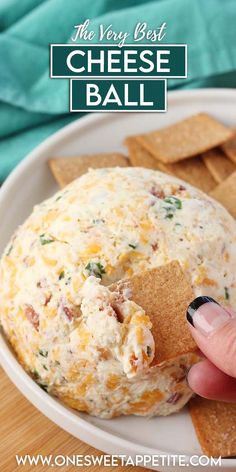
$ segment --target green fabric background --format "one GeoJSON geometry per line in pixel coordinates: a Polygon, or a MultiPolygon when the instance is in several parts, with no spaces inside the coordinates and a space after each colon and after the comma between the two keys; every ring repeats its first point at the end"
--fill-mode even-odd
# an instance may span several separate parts
{"type": "Polygon", "coordinates": [[[0,5],[0,174],[0,180],[4,179],[10,171],[27,153],[48,136],[66,124],[80,116],[80,114],[69,114],[69,81],[65,79],[49,79],[49,43],[71,42],[74,25],[82,23],[87,18],[91,19],[91,28],[97,31],[100,23],[113,25],[113,29],[131,32],[138,21],[147,21],[149,28],[157,28],[164,20],[167,24],[167,32],[164,42],[171,43],[188,43],[188,79],[173,79],[168,81],[168,89],[207,87],[236,87],[236,0],[159,0],[153,1],[141,0],[1,0],[0,5]]]}

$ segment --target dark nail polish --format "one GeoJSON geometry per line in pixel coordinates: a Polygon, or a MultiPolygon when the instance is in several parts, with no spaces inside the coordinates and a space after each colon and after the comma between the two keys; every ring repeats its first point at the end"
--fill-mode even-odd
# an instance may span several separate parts
{"type": "Polygon", "coordinates": [[[211,302],[216,303],[218,306],[219,304],[213,298],[206,296],[199,296],[192,301],[188,307],[186,315],[188,321],[193,327],[194,325],[193,318],[196,311],[204,304],[211,302]]]}

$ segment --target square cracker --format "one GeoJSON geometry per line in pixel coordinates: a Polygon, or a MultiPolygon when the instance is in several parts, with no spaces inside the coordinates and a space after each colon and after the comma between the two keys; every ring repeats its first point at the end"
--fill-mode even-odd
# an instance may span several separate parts
{"type": "Polygon", "coordinates": [[[236,170],[234,173],[230,175],[227,179],[220,184],[211,192],[210,191],[210,196],[212,197],[221,203],[229,212],[236,220],[236,170]]]}
{"type": "Polygon", "coordinates": [[[155,158],[145,149],[140,144],[135,136],[126,138],[125,143],[128,148],[129,157],[130,161],[133,166],[139,166],[161,171],[184,180],[194,186],[207,193],[214,189],[216,185],[216,182],[202,160],[200,156],[190,158],[174,164],[165,164],[159,161],[155,158]]]}
{"type": "Polygon", "coordinates": [[[99,153],[101,154],[87,155],[83,155],[76,157],[72,157],[53,159],[49,159],[49,166],[51,171],[60,187],[63,188],[74,180],[87,172],[89,168],[117,167],[124,167],[129,166],[128,159],[123,155],[119,153],[99,153]]]}
{"type": "Polygon", "coordinates": [[[204,454],[215,457],[223,456],[224,457],[236,456],[236,404],[222,402],[204,399],[205,398],[195,397],[189,402],[189,408],[193,424],[195,428],[197,436],[204,454]]]}
{"type": "Polygon", "coordinates": [[[156,158],[155,158],[142,146],[140,144],[135,136],[130,136],[125,139],[124,144],[127,146],[128,150],[129,159],[133,167],[143,167],[152,169],[156,170],[160,170],[160,166],[159,163],[156,158]]]}
{"type": "Polygon", "coordinates": [[[222,146],[222,148],[226,155],[236,164],[236,128],[233,128],[234,135],[233,136],[229,141],[225,142],[222,146]]]}
{"type": "Polygon", "coordinates": [[[217,183],[221,183],[224,180],[236,170],[236,163],[234,164],[225,154],[220,148],[216,148],[206,152],[202,154],[202,158],[206,166],[213,177],[217,183]]]}
{"type": "Polygon", "coordinates": [[[194,297],[190,281],[181,268],[180,264],[176,261],[173,261],[169,264],[148,270],[140,274],[133,275],[130,279],[121,280],[116,283],[111,285],[110,289],[122,293],[124,289],[130,289],[131,293],[130,298],[144,309],[152,323],[152,333],[154,338],[156,349],[155,356],[152,365],[156,365],[162,362],[190,352],[196,352],[196,345],[192,337],[186,321],[186,311],[189,304],[194,297]]]}
{"type": "Polygon", "coordinates": [[[207,193],[208,193],[215,188],[217,184],[215,180],[205,165],[200,156],[196,156],[184,160],[177,163],[169,164],[165,164],[161,163],[160,168],[161,170],[177,177],[184,180],[190,184],[198,188],[207,193]]]}
{"type": "Polygon", "coordinates": [[[173,163],[199,154],[223,143],[233,136],[233,131],[228,128],[207,114],[203,113],[199,113],[168,127],[164,128],[145,134],[137,136],[137,138],[142,145],[155,157],[163,163],[173,163]]]}

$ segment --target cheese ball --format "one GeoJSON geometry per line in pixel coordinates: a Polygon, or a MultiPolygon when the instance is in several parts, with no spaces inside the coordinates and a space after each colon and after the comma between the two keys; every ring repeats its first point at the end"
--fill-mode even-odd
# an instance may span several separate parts
{"type": "Polygon", "coordinates": [[[144,310],[126,297],[120,301],[118,294],[110,292],[109,285],[119,280],[175,260],[179,262],[191,279],[195,295],[209,295],[224,304],[236,305],[236,222],[220,204],[186,183],[161,172],[140,168],[108,168],[91,170],[49,199],[36,206],[28,219],[17,230],[11,239],[0,261],[1,325],[20,362],[41,387],[73,408],[104,418],[132,414],[147,416],[172,414],[184,406],[192,394],[185,377],[187,369],[198,360],[197,355],[189,353],[156,366],[151,365],[156,346],[152,333],[152,325],[144,310]]]}

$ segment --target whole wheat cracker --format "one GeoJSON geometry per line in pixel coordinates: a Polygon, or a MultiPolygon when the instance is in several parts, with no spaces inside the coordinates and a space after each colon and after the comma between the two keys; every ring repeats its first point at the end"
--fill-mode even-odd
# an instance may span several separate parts
{"type": "Polygon", "coordinates": [[[174,164],[165,164],[159,161],[155,158],[140,144],[135,136],[126,138],[125,143],[127,147],[130,161],[133,166],[139,166],[161,171],[179,178],[182,179],[207,193],[215,188],[216,182],[202,160],[200,156],[193,157],[174,164]]]}
{"type": "Polygon", "coordinates": [[[208,193],[215,188],[217,184],[215,180],[205,165],[200,156],[196,156],[173,164],[160,164],[160,170],[161,170],[177,177],[184,180],[190,184],[200,189],[206,193],[208,193]]]}
{"type": "Polygon", "coordinates": [[[153,324],[152,331],[156,347],[155,356],[152,365],[156,365],[162,362],[190,352],[196,352],[196,345],[191,335],[186,319],[186,311],[189,304],[192,300],[194,296],[190,280],[186,275],[177,261],[173,261],[165,265],[134,275],[128,279],[119,281],[111,285],[110,289],[122,293],[124,289],[130,289],[131,299],[143,308],[153,324]]]}
{"type": "Polygon", "coordinates": [[[209,456],[217,457],[221,456],[224,457],[236,456],[236,403],[229,403],[209,400],[199,397],[194,397],[189,404],[189,409],[192,421],[196,431],[197,436],[201,446],[203,453],[209,456]]]}
{"type": "Polygon", "coordinates": [[[199,113],[168,127],[163,128],[149,133],[136,136],[140,143],[155,157],[162,162],[170,164],[181,160],[186,159],[206,151],[212,148],[222,144],[233,136],[233,131],[228,128],[207,114],[203,113],[199,113]]]}
{"type": "Polygon", "coordinates": [[[210,172],[217,183],[221,183],[223,181],[236,170],[236,163],[234,164],[219,147],[206,152],[202,154],[202,158],[206,166],[210,172]]]}
{"type": "Polygon", "coordinates": [[[211,192],[210,191],[210,196],[212,197],[221,203],[229,212],[236,220],[236,171],[232,174],[225,180],[221,183],[211,192]]]}
{"type": "Polygon", "coordinates": [[[129,166],[128,159],[123,155],[119,153],[99,153],[101,154],[87,155],[83,155],[76,157],[69,157],[53,159],[49,159],[49,167],[55,178],[60,187],[63,188],[74,180],[87,172],[89,168],[117,167],[115,166],[124,167],[129,166]]]}
{"type": "Polygon", "coordinates": [[[130,136],[125,139],[124,144],[127,146],[129,159],[133,167],[143,167],[158,170],[160,169],[159,163],[146,149],[142,147],[138,141],[135,136],[130,136]]]}
{"type": "Polygon", "coordinates": [[[234,133],[232,138],[230,139],[222,145],[222,149],[229,158],[236,164],[236,127],[232,128],[232,129],[234,133]]]}

